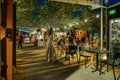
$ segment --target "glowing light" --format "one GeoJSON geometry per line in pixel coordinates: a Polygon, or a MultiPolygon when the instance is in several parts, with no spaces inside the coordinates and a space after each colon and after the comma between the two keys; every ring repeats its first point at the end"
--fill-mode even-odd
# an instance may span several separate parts
{"type": "Polygon", "coordinates": [[[89,19],[85,19],[85,22],[89,21],[87,20],[89,19]]]}
{"type": "Polygon", "coordinates": [[[115,9],[113,9],[109,11],[109,15],[113,15],[117,13],[117,10],[115,9]]]}
{"type": "Polygon", "coordinates": [[[107,56],[103,56],[102,59],[105,60],[107,59],[107,56]]]}
{"type": "Polygon", "coordinates": [[[97,18],[99,18],[101,16],[97,14],[96,17],[97,18]]]}

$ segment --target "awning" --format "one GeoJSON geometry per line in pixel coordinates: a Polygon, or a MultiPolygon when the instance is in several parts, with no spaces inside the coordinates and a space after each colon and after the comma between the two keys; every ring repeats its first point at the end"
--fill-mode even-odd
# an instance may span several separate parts
{"type": "Polygon", "coordinates": [[[116,3],[108,7],[109,8],[119,5],[120,5],[120,2],[119,2],[117,3],[116,3]]]}
{"type": "Polygon", "coordinates": [[[106,8],[98,3],[100,3],[100,0],[93,1],[91,0],[48,0],[51,1],[56,1],[68,3],[77,4],[85,5],[92,6],[92,9],[101,8],[101,7],[106,8]]]}

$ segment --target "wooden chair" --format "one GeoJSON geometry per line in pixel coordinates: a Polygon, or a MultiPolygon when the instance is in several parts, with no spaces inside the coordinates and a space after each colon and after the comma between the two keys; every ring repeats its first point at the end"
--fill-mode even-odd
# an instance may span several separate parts
{"type": "MultiPolygon", "coordinates": [[[[87,64],[89,59],[91,56],[81,54],[80,50],[79,53],[80,58],[79,58],[80,60],[82,56],[83,57],[85,61],[85,62],[84,65],[85,63],[85,68],[87,68],[87,64]]],[[[81,59],[80,61],[79,59],[79,65],[80,63],[81,59]]]]}

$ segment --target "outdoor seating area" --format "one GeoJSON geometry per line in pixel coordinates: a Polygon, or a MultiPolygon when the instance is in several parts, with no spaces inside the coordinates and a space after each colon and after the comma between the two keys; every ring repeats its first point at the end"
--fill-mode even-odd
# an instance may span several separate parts
{"type": "MultiPolygon", "coordinates": [[[[120,76],[120,74],[118,74],[117,78],[116,76],[115,67],[118,66],[120,67],[120,52],[118,46],[117,49],[113,47],[113,52],[114,54],[112,59],[107,58],[103,60],[99,59],[101,55],[101,54],[105,54],[110,55],[111,51],[104,50],[98,49],[89,49],[85,50],[85,51],[94,53],[96,58],[96,69],[91,72],[95,72],[98,71],[99,73],[97,74],[101,74],[99,75],[104,74],[105,74],[105,71],[104,73],[102,68],[103,66],[106,71],[107,69],[107,72],[111,70],[111,69],[108,70],[109,67],[107,66],[111,66],[114,79],[115,80],[119,80],[120,76]],[[105,68],[102,64],[103,63],[108,65],[106,66],[105,68]]],[[[87,62],[89,62],[89,59],[87,59],[91,56],[87,56],[81,55],[82,54],[75,52],[80,50],[76,50],[80,48],[77,48],[77,46],[72,46],[71,48],[71,46],[67,49],[70,49],[70,53],[69,51],[65,51],[67,52],[66,55],[69,54],[72,56],[77,53],[78,55],[76,57],[78,63],[80,63],[80,57],[85,57],[87,58],[81,60],[86,60],[83,62],[85,62],[84,66],[85,64],[85,69],[87,69],[87,64],[88,66],[87,62]]],[[[69,57],[69,63],[70,65],[70,60],[71,60],[69,57]]],[[[106,57],[108,57],[107,55],[106,57]]]]}
{"type": "Polygon", "coordinates": [[[120,80],[120,8],[120,0],[0,0],[0,80],[120,80]]]}
{"type": "MultiPolygon", "coordinates": [[[[104,74],[102,73],[100,76],[100,71],[99,71],[101,67],[100,66],[100,62],[99,60],[98,71],[92,72],[95,70],[90,68],[92,67],[89,67],[85,68],[85,61],[84,59],[86,58],[81,57],[80,62],[82,64],[78,64],[77,60],[78,58],[78,56],[74,56],[74,59],[73,57],[69,57],[70,59],[70,63],[69,65],[69,60],[67,60],[59,58],[59,57],[61,57],[58,53],[58,57],[59,55],[58,60],[58,62],[53,63],[49,62],[51,63],[45,61],[44,58],[45,58],[44,54],[45,50],[44,48],[38,48],[31,46],[33,45],[24,44],[25,48],[21,51],[17,51],[17,56],[18,54],[17,61],[17,65],[18,69],[17,70],[23,69],[21,70],[24,72],[19,71],[15,77],[17,78],[17,75],[22,76],[21,79],[19,78],[18,80],[25,80],[30,79],[28,80],[37,79],[41,78],[44,80],[50,80],[48,79],[57,80],[62,80],[60,79],[66,80],[75,80],[73,79],[80,80],[86,80],[90,78],[93,80],[97,80],[95,79],[102,80],[115,80],[114,77],[113,71],[111,66],[109,66],[109,68],[108,72],[104,71],[107,70],[107,66],[102,66],[102,67],[101,71],[104,72],[104,74]],[[42,77],[42,75],[46,74],[46,70],[47,70],[47,74],[46,78],[43,78],[42,77]],[[55,77],[47,78],[47,76],[49,77],[51,73],[55,77]],[[60,75],[61,78],[59,79],[57,79],[60,75]],[[38,54],[39,50],[41,50],[40,54],[39,52],[38,54]],[[36,73],[36,69],[38,69],[37,71],[36,73]],[[29,55],[34,55],[32,56],[29,55]],[[39,74],[39,78],[38,76],[39,74]],[[87,78],[86,76],[87,74],[87,78]],[[30,51],[27,51],[28,50],[30,51]],[[63,74],[64,73],[66,74],[63,74]]],[[[120,74],[119,75],[120,71],[120,66],[114,68],[115,70],[116,78],[118,78],[120,74]]],[[[90,64],[86,64],[87,66],[90,64]]],[[[77,48],[75,47],[74,47],[75,49],[77,48]]],[[[118,80],[120,79],[115,79],[118,80]]],[[[89,63],[89,60],[88,61],[89,63]]]]}

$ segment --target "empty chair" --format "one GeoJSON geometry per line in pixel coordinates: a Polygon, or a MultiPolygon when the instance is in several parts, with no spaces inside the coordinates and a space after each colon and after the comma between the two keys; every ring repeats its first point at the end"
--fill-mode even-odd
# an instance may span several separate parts
{"type": "Polygon", "coordinates": [[[111,66],[113,71],[114,79],[114,80],[118,80],[119,76],[117,79],[115,72],[115,69],[113,69],[117,66],[120,66],[120,50],[117,48],[113,48],[113,50],[114,54],[112,59],[108,59],[100,61],[100,76],[102,74],[102,70],[101,72],[103,65],[101,64],[106,64],[107,66],[107,73],[108,71],[109,66],[111,66]],[[119,50],[119,51],[118,52],[118,50],[119,50]]]}
{"type": "Polygon", "coordinates": [[[90,57],[91,59],[91,56],[82,54],[80,52],[79,64],[80,62],[80,60],[82,56],[85,60],[85,64],[84,62],[85,65],[85,68],[87,68],[87,64],[90,57]]]}
{"type": "MultiPolygon", "coordinates": [[[[77,54],[77,46],[72,45],[68,46],[68,48],[66,50],[66,59],[68,56],[69,60],[69,65],[70,63],[70,56],[74,57],[72,56],[75,54],[77,54]]],[[[78,55],[77,58],[77,62],[79,62],[78,59],[78,55]]]]}

